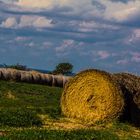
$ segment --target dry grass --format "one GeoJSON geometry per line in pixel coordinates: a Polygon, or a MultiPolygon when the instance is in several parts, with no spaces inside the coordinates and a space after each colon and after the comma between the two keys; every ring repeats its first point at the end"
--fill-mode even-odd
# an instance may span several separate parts
{"type": "Polygon", "coordinates": [[[8,91],[8,92],[4,94],[4,96],[5,98],[15,100],[16,98],[14,94],[10,91],[8,91]]]}
{"type": "Polygon", "coordinates": [[[80,73],[70,80],[66,85],[64,91],[62,95],[61,103],[62,113],[68,117],[80,119],[87,123],[94,123],[100,121],[102,122],[112,120],[119,117],[119,116],[123,109],[124,103],[123,95],[119,87],[116,83],[117,82],[113,81],[109,74],[103,71],[95,70],[87,70],[80,73]]]}

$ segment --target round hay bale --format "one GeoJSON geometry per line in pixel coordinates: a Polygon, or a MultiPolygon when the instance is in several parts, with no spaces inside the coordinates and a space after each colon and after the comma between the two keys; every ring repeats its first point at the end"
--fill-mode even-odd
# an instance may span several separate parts
{"type": "Polygon", "coordinates": [[[32,83],[33,82],[33,78],[31,73],[29,72],[25,72],[21,71],[21,76],[20,80],[21,82],[25,82],[32,83]]]}
{"type": "Polygon", "coordinates": [[[3,68],[1,71],[1,76],[2,80],[10,80],[11,78],[11,70],[9,69],[3,68]]]}
{"type": "Polygon", "coordinates": [[[52,83],[52,79],[51,75],[47,74],[40,74],[40,80],[41,84],[47,85],[51,85],[52,83]]]}
{"type": "Polygon", "coordinates": [[[41,84],[41,75],[40,74],[36,72],[37,73],[32,73],[33,83],[39,84],[40,82],[41,84]]]}
{"type": "Polygon", "coordinates": [[[46,81],[45,77],[43,76],[45,75],[40,73],[39,76],[40,76],[40,80],[38,84],[44,84],[46,81]]]}
{"type": "Polygon", "coordinates": [[[109,73],[102,71],[91,69],[92,70],[88,70],[81,72],[72,78],[66,85],[63,92],[61,99],[61,107],[62,111],[65,116],[80,119],[87,123],[94,123],[99,121],[103,122],[105,121],[109,121],[115,119],[119,117],[123,109],[124,103],[123,95],[121,91],[119,86],[117,85],[115,81],[113,81],[109,73]]]}
{"type": "Polygon", "coordinates": [[[51,75],[49,74],[44,74],[45,82],[45,84],[51,86],[52,84],[52,80],[53,80],[51,75]]]}
{"type": "Polygon", "coordinates": [[[55,86],[57,82],[55,76],[57,75],[51,75],[52,79],[52,86],[55,86]]]}
{"type": "Polygon", "coordinates": [[[125,87],[128,91],[130,91],[132,95],[135,95],[139,89],[140,92],[140,77],[129,73],[116,73],[118,74],[114,74],[113,76],[117,82],[121,87],[125,87]]]}
{"type": "Polygon", "coordinates": [[[52,79],[52,86],[59,87],[63,87],[63,80],[64,80],[62,75],[51,75],[52,79]]]}
{"type": "Polygon", "coordinates": [[[131,107],[129,109],[131,117],[130,121],[128,122],[130,122],[135,125],[135,126],[140,127],[140,93],[139,93],[135,95],[133,99],[133,101],[132,99],[130,103],[131,107]]]}
{"type": "Polygon", "coordinates": [[[135,95],[133,99],[135,103],[139,109],[140,111],[140,91],[138,91],[135,95]]]}
{"type": "Polygon", "coordinates": [[[9,80],[17,81],[17,82],[21,80],[21,72],[18,70],[12,70],[11,73],[11,79],[9,80]]]}
{"type": "Polygon", "coordinates": [[[118,73],[113,75],[114,80],[116,80],[118,84],[119,84],[124,95],[125,103],[125,107],[122,115],[120,119],[123,121],[124,121],[124,120],[134,124],[136,126],[140,127],[140,77],[132,74],[126,73],[118,73]]]}
{"type": "Polygon", "coordinates": [[[0,80],[2,80],[2,71],[1,73],[2,70],[0,68],[0,80]]]}
{"type": "Polygon", "coordinates": [[[56,75],[54,76],[55,80],[55,84],[53,86],[59,87],[63,87],[63,76],[61,75],[56,75]]]}
{"type": "Polygon", "coordinates": [[[65,87],[66,83],[73,77],[67,76],[63,76],[63,87],[65,87]]]}

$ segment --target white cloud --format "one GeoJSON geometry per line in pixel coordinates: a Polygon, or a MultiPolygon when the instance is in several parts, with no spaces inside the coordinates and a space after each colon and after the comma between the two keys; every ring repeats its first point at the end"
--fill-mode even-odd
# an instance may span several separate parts
{"type": "Polygon", "coordinates": [[[140,29],[135,29],[133,32],[133,34],[136,38],[140,39],[140,29]]]}
{"type": "Polygon", "coordinates": [[[101,59],[105,59],[109,57],[110,55],[110,53],[106,51],[98,51],[97,54],[100,58],[101,59]]]}
{"type": "Polygon", "coordinates": [[[81,0],[83,1],[79,0],[19,0],[16,4],[25,7],[32,8],[30,7],[37,8],[44,8],[51,9],[55,7],[61,7],[65,6],[73,8],[76,13],[78,13],[82,12],[82,17],[83,15],[103,17],[106,19],[112,20],[116,20],[120,22],[129,20],[130,19],[134,16],[138,14],[140,11],[140,1],[138,0],[133,1],[123,2],[119,1],[115,2],[108,0],[81,0]]]}
{"type": "Polygon", "coordinates": [[[56,1],[54,0],[18,0],[20,1],[16,4],[23,6],[30,7],[46,8],[51,8],[55,3],[56,5],[56,1]]]}
{"type": "Polygon", "coordinates": [[[140,40],[140,29],[135,29],[130,32],[131,34],[127,37],[124,39],[124,43],[129,44],[139,44],[140,40]]]}
{"type": "Polygon", "coordinates": [[[21,15],[19,22],[16,21],[18,20],[14,17],[9,17],[4,21],[1,23],[1,26],[5,28],[17,28],[28,27],[43,28],[49,28],[54,26],[54,23],[53,25],[52,20],[42,16],[33,16],[23,15],[22,17],[21,15]]]}
{"type": "Polygon", "coordinates": [[[60,45],[60,46],[55,48],[56,54],[58,57],[67,56],[71,54],[76,53],[80,54],[84,46],[84,43],[82,42],[78,42],[74,40],[70,39],[65,39],[67,40],[63,40],[60,45]]]}
{"type": "Polygon", "coordinates": [[[97,31],[101,29],[110,29],[114,30],[119,29],[119,26],[112,25],[103,23],[99,23],[95,21],[84,21],[80,23],[79,26],[79,31],[86,32],[90,32],[97,31]]]}
{"type": "Polygon", "coordinates": [[[35,27],[43,28],[48,27],[52,27],[53,26],[52,22],[53,21],[44,17],[38,17],[33,24],[35,27]]]}
{"type": "Polygon", "coordinates": [[[139,63],[140,61],[140,56],[135,56],[131,58],[131,61],[134,62],[139,63]]]}
{"type": "Polygon", "coordinates": [[[12,17],[8,17],[6,20],[1,23],[1,26],[5,28],[12,28],[17,26],[17,23],[16,18],[12,17]]]}
{"type": "Polygon", "coordinates": [[[123,10],[115,12],[113,15],[113,17],[114,17],[119,21],[123,21],[128,20],[129,17],[132,17],[136,12],[137,14],[137,8],[135,7],[131,7],[133,8],[127,8],[123,10]]]}
{"type": "Polygon", "coordinates": [[[139,63],[140,61],[140,53],[136,52],[132,52],[130,53],[132,57],[131,56],[131,61],[134,62],[139,63]]]}
{"type": "Polygon", "coordinates": [[[29,43],[28,46],[28,47],[32,47],[31,48],[35,46],[36,46],[34,42],[33,41],[29,43]]]}
{"type": "Polygon", "coordinates": [[[62,7],[64,6],[73,8],[78,13],[82,11],[84,15],[88,15],[93,16],[93,15],[100,16],[104,16],[104,18],[111,19],[119,21],[124,21],[134,16],[140,12],[140,1],[138,0],[131,0],[127,2],[116,1],[110,0],[17,0],[16,4],[23,7],[34,8],[44,8],[51,9],[55,7],[62,7]]]}
{"type": "Polygon", "coordinates": [[[76,0],[20,0],[16,3],[19,5],[29,7],[45,8],[51,8],[57,6],[61,6],[59,7],[64,6],[71,6],[75,7],[73,6],[78,6],[78,7],[84,4],[86,4],[86,5],[90,2],[91,4],[91,1],[89,0],[84,1],[78,0],[74,1],[76,0]]]}
{"type": "Polygon", "coordinates": [[[42,43],[44,47],[48,47],[53,46],[53,43],[51,42],[46,41],[42,43]]]}
{"type": "Polygon", "coordinates": [[[97,9],[93,7],[92,2],[91,0],[81,0],[83,1],[79,0],[19,0],[16,4],[19,6],[24,7],[26,10],[26,8],[31,9],[34,11],[34,10],[43,9],[55,9],[56,7],[58,8],[67,7],[71,8],[71,11],[67,12],[65,12],[65,14],[68,13],[70,14],[77,13],[75,14],[83,12],[84,15],[94,15],[96,10],[94,9],[97,9]],[[33,9],[36,8],[38,9],[33,9]]]}
{"type": "Polygon", "coordinates": [[[15,41],[19,42],[29,40],[31,39],[27,37],[17,36],[15,39],[15,41]]]}
{"type": "Polygon", "coordinates": [[[41,28],[52,27],[53,26],[52,21],[52,20],[45,18],[47,17],[39,16],[29,16],[25,15],[27,16],[24,15],[22,16],[21,16],[20,20],[19,27],[28,27],[32,26],[37,28],[41,28]]]}
{"type": "Polygon", "coordinates": [[[129,61],[126,59],[121,59],[123,60],[119,60],[118,59],[117,64],[121,65],[125,65],[129,64],[129,61]]]}
{"type": "Polygon", "coordinates": [[[127,3],[117,2],[117,3],[115,2],[100,0],[99,1],[106,6],[106,9],[104,14],[105,18],[109,19],[113,19],[119,21],[126,21],[130,19],[132,17],[138,13],[139,13],[140,5],[140,1],[130,1],[127,3]]]}
{"type": "Polygon", "coordinates": [[[39,48],[39,50],[43,51],[47,51],[47,50],[52,48],[53,47],[53,43],[48,41],[43,41],[45,42],[42,42],[39,48]]]}
{"type": "Polygon", "coordinates": [[[97,29],[95,28],[98,28],[98,24],[95,22],[94,21],[90,22],[83,21],[83,22],[79,24],[79,31],[86,32],[90,32],[97,29]]]}
{"type": "Polygon", "coordinates": [[[74,47],[75,47],[75,41],[73,40],[64,40],[61,46],[56,48],[56,52],[62,53],[71,49],[74,47]]]}

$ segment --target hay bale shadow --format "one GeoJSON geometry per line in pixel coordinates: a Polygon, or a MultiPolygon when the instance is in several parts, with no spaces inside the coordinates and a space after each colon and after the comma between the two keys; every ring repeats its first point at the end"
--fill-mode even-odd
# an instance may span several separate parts
{"type": "Polygon", "coordinates": [[[140,91],[140,77],[138,76],[127,73],[117,73],[119,74],[114,74],[114,77],[112,78],[115,78],[118,84],[119,84],[124,95],[125,104],[123,112],[121,116],[120,117],[120,121],[125,122],[131,123],[132,124],[137,127],[140,127],[140,93],[139,95],[140,91]]]}

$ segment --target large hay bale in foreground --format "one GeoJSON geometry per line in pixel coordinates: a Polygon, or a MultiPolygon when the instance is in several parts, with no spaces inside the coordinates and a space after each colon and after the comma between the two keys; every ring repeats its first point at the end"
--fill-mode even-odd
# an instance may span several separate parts
{"type": "Polygon", "coordinates": [[[119,117],[123,109],[124,103],[123,95],[118,85],[112,80],[111,75],[103,71],[95,70],[87,70],[78,74],[67,83],[63,92],[61,100],[61,107],[62,111],[65,116],[80,119],[87,123],[94,123],[100,121],[104,122],[105,121],[109,121],[119,117]]]}
{"type": "Polygon", "coordinates": [[[129,122],[134,124],[135,126],[139,126],[140,128],[140,77],[132,74],[126,73],[118,73],[113,75],[114,80],[116,80],[118,84],[119,84],[124,95],[125,103],[125,108],[122,116],[121,117],[122,120],[125,120],[129,122]]]}

